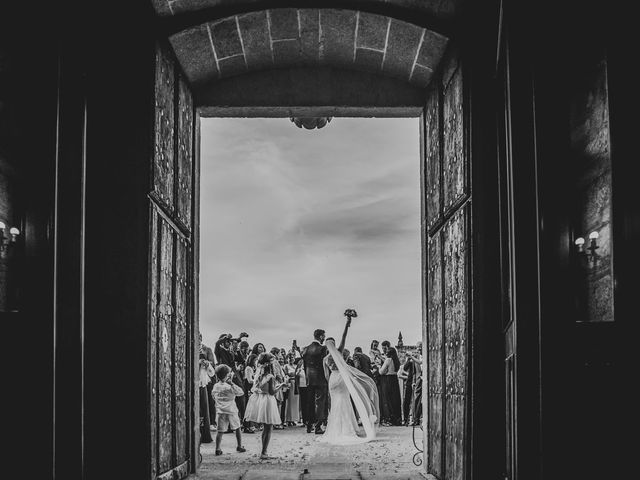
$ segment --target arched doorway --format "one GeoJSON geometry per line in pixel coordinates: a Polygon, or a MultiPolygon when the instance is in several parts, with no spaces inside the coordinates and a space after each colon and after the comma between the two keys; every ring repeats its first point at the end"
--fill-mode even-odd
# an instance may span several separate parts
{"type": "Polygon", "coordinates": [[[184,219],[197,218],[197,204],[184,210],[197,195],[189,178],[197,179],[197,139],[197,116],[422,116],[423,122],[422,150],[424,273],[424,370],[430,376],[423,400],[426,414],[424,423],[425,467],[432,474],[462,479],[470,464],[470,357],[468,353],[472,330],[472,306],[471,168],[469,144],[470,111],[462,59],[453,47],[447,51],[448,37],[433,30],[397,18],[361,10],[280,8],[246,11],[185,28],[169,36],[170,48],[161,42],[157,48],[156,71],[154,186],[150,197],[152,205],[152,269],[151,298],[161,299],[151,310],[151,392],[151,426],[152,470],[155,475],[181,475],[194,466],[195,440],[183,441],[193,430],[193,421],[182,415],[189,398],[194,398],[187,380],[192,373],[183,352],[194,351],[189,342],[196,330],[195,317],[185,316],[184,293],[171,294],[184,286],[185,273],[197,265],[197,222],[184,219]],[[182,236],[190,244],[182,254],[182,236]]]}

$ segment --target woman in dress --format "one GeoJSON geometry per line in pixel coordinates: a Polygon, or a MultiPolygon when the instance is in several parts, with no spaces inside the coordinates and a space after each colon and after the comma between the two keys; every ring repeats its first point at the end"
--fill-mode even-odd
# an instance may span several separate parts
{"type": "MultiPolygon", "coordinates": [[[[245,404],[248,405],[249,398],[252,394],[252,390],[254,385],[254,381],[257,368],[258,355],[251,353],[247,359],[246,366],[244,373],[244,383],[246,395],[245,400],[246,400],[245,404]]],[[[249,421],[250,426],[254,429],[259,426],[249,421]]]]}
{"type": "Polygon", "coordinates": [[[386,358],[379,370],[380,375],[379,380],[381,399],[381,414],[382,412],[381,425],[392,425],[396,426],[401,425],[401,398],[398,378],[397,373],[400,367],[400,362],[395,348],[391,347],[389,342],[386,341],[382,343],[386,358]]]}
{"type": "Polygon", "coordinates": [[[274,347],[269,351],[273,359],[273,373],[275,377],[276,385],[281,387],[275,391],[275,397],[282,421],[280,425],[275,425],[273,429],[279,430],[285,428],[284,423],[284,417],[285,397],[287,389],[287,384],[283,368],[283,363],[284,363],[280,357],[280,348],[274,347]],[[284,383],[284,385],[280,386],[280,383],[284,383]]]}
{"type": "Polygon", "coordinates": [[[284,372],[288,381],[288,393],[286,402],[284,420],[287,426],[295,426],[300,421],[299,394],[296,384],[296,372],[295,357],[293,353],[288,353],[288,362],[284,367],[284,372]]]}
{"type": "Polygon", "coordinates": [[[307,425],[311,418],[311,415],[309,411],[310,402],[308,401],[307,382],[306,374],[302,358],[298,358],[296,368],[296,384],[299,394],[299,408],[301,416],[302,425],[307,425]]]}
{"type": "Polygon", "coordinates": [[[349,315],[347,321],[340,345],[336,349],[335,342],[332,338],[327,339],[326,344],[330,354],[324,360],[325,374],[328,378],[330,401],[331,406],[327,421],[327,427],[324,434],[317,440],[321,442],[343,445],[367,442],[374,439],[376,435],[375,426],[379,417],[377,389],[374,381],[364,373],[346,364],[343,353],[347,332],[351,322],[351,318],[349,315]],[[360,437],[357,419],[352,405],[351,400],[352,398],[361,419],[365,435],[360,437]]]}

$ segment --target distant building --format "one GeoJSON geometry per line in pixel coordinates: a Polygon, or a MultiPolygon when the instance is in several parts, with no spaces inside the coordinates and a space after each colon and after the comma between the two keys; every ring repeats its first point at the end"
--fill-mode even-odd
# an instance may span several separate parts
{"type": "Polygon", "coordinates": [[[401,364],[404,363],[406,357],[406,353],[409,352],[416,354],[421,354],[420,347],[419,345],[404,345],[402,334],[400,330],[398,338],[398,342],[396,348],[401,364]]]}

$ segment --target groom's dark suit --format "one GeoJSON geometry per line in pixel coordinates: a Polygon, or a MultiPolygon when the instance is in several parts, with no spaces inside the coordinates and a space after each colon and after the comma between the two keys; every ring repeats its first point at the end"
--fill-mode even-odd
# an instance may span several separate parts
{"type": "Polygon", "coordinates": [[[316,340],[302,350],[302,356],[305,367],[305,371],[308,385],[307,390],[308,400],[310,404],[308,410],[310,418],[309,417],[308,429],[315,423],[316,430],[320,429],[323,421],[326,420],[327,411],[326,406],[328,391],[328,387],[327,380],[324,375],[323,360],[328,353],[327,347],[321,344],[316,340]]]}

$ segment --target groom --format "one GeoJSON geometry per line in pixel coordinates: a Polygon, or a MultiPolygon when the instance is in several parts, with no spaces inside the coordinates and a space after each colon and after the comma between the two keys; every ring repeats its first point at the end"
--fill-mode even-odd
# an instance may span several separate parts
{"type": "Polygon", "coordinates": [[[322,424],[326,419],[326,415],[327,411],[326,407],[328,392],[328,384],[324,373],[323,360],[328,353],[327,347],[323,344],[325,340],[325,331],[317,328],[314,332],[314,341],[309,345],[303,349],[301,355],[303,359],[307,381],[307,396],[309,404],[308,407],[309,416],[307,420],[307,433],[310,433],[315,423],[315,434],[323,434],[322,424]]]}

